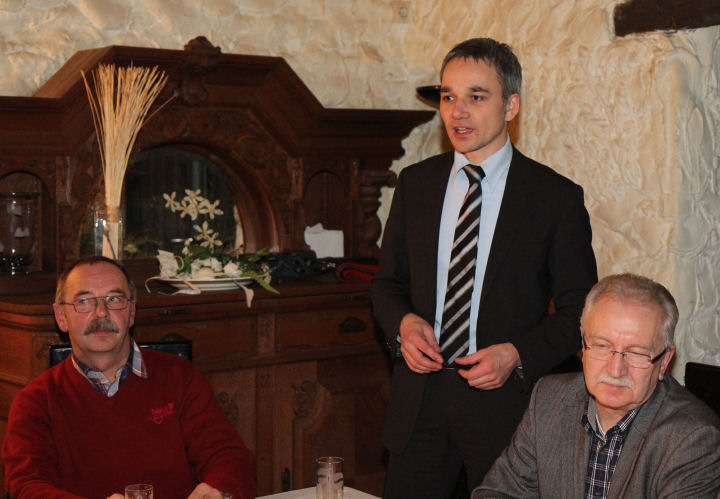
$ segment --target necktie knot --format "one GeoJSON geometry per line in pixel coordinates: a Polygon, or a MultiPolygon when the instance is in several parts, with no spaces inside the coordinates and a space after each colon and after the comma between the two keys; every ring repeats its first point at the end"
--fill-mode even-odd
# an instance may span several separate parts
{"type": "Polygon", "coordinates": [[[463,168],[471,184],[476,183],[480,183],[485,176],[485,174],[481,166],[470,164],[466,164],[463,168]]]}

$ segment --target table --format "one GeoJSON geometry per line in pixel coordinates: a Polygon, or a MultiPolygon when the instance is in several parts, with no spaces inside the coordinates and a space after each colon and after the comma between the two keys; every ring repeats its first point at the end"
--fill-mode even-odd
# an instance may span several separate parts
{"type": "MultiPolygon", "coordinates": [[[[257,498],[258,499],[315,499],[316,496],[315,491],[316,491],[315,487],[301,489],[268,495],[257,498]]],[[[343,499],[379,499],[378,497],[346,486],[343,491],[343,499]]]]}

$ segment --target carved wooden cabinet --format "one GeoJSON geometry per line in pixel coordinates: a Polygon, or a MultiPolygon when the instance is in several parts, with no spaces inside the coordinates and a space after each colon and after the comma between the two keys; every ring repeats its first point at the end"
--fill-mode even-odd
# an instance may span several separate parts
{"type": "MultiPolygon", "coordinates": [[[[49,345],[62,341],[55,325],[50,304],[58,273],[81,254],[81,234],[103,185],[97,142],[80,70],[88,73],[99,64],[157,66],[168,73],[168,83],[156,103],[170,102],[141,129],[134,153],[169,147],[203,155],[223,170],[244,230],[246,252],[268,247],[272,251],[305,249],[303,228],[317,223],[344,233],[344,255],[349,258],[375,258],[381,226],[376,213],[381,187],[394,185],[395,175],[388,168],[403,152],[401,141],[416,126],[433,118],[433,111],[325,109],[282,58],[223,53],[203,38],[196,38],[180,50],[112,46],[78,52],[32,97],[0,97],[0,193],[29,192],[38,197],[36,257],[26,274],[0,274],[0,437],[4,436],[8,410],[16,392],[46,368],[49,345]]],[[[296,282],[279,285],[279,296],[259,289],[250,309],[241,291],[220,291],[191,296],[140,293],[135,330],[137,340],[157,340],[173,334],[192,340],[194,362],[208,376],[228,416],[257,457],[259,494],[312,485],[314,457],[335,454],[345,457],[347,484],[379,495],[385,467],[380,439],[389,374],[388,363],[371,317],[367,283],[296,282]]],[[[159,270],[154,260],[126,262],[138,286],[159,270]]]]}
{"type": "MultiPolygon", "coordinates": [[[[193,361],[207,376],[230,420],[257,457],[259,495],[312,485],[314,477],[314,458],[323,455],[340,455],[345,457],[346,484],[380,495],[384,470],[383,452],[380,437],[389,379],[387,355],[380,346],[370,312],[366,283],[293,282],[279,286],[280,296],[258,289],[251,308],[247,307],[243,291],[212,292],[194,296],[172,296],[140,292],[134,334],[137,341],[160,340],[179,336],[193,341],[193,361]]],[[[51,307],[52,295],[10,297],[0,303],[0,412],[3,416],[0,435],[4,435],[7,412],[15,392],[47,368],[49,346],[66,340],[56,329],[51,307]]]]}

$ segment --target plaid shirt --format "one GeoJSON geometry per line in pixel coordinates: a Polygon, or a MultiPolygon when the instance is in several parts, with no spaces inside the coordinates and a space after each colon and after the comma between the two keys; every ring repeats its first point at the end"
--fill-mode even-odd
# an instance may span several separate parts
{"type": "Polygon", "coordinates": [[[97,390],[109,397],[111,397],[115,394],[131,372],[141,378],[147,378],[147,370],[140,349],[133,339],[131,342],[131,350],[127,362],[116,371],[114,381],[108,380],[102,372],[95,370],[81,362],[73,353],[72,358],[75,365],[85,376],[97,390]]]}
{"type": "Polygon", "coordinates": [[[587,403],[582,418],[582,422],[586,430],[592,439],[585,481],[585,499],[606,499],[614,471],[626,437],[633,420],[639,410],[639,407],[633,409],[626,414],[618,423],[604,434],[598,421],[597,410],[594,399],[590,398],[587,403]]]}

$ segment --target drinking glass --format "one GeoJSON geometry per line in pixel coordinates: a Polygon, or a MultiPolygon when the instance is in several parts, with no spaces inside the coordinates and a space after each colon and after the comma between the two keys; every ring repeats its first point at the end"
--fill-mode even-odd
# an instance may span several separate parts
{"type": "Polygon", "coordinates": [[[316,499],[343,499],[343,458],[339,457],[321,457],[316,459],[317,468],[316,499]]]}
{"type": "Polygon", "coordinates": [[[153,486],[149,484],[133,484],[125,487],[125,499],[153,499],[153,486]]]}

